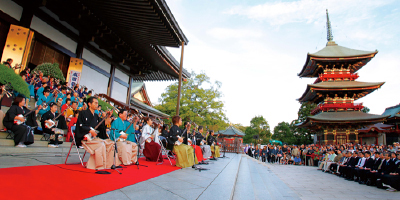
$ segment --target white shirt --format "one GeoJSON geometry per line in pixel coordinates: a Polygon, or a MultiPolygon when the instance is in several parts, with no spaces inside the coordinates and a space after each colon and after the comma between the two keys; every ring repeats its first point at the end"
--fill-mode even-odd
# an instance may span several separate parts
{"type": "Polygon", "coordinates": [[[151,134],[153,133],[153,129],[147,124],[142,128],[142,135],[140,141],[141,148],[144,149],[144,146],[146,145],[144,145],[146,140],[151,136],[152,136],[151,134]]]}

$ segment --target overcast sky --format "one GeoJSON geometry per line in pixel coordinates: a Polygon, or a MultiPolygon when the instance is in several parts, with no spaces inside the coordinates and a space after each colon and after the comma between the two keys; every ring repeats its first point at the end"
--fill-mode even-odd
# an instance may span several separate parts
{"type": "MultiPolygon", "coordinates": [[[[371,109],[370,113],[377,114],[382,114],[385,108],[396,105],[400,103],[400,49],[400,0],[301,0],[297,1],[213,0],[190,1],[186,0],[166,0],[173,14],[189,41],[185,47],[184,68],[199,73],[204,71],[213,81],[217,80],[222,82],[223,101],[229,122],[242,124],[248,126],[254,116],[261,115],[265,117],[272,129],[280,122],[284,121],[289,122],[297,118],[297,114],[300,104],[297,100],[304,92],[308,84],[313,83],[316,79],[304,78],[300,79],[297,75],[301,70],[306,60],[307,53],[313,53],[323,48],[326,44],[326,9],[328,9],[333,31],[334,41],[339,45],[354,49],[371,51],[378,50],[377,56],[357,73],[361,76],[357,81],[372,82],[386,81],[380,89],[358,100],[371,109]]],[[[146,82],[146,86],[152,102],[156,105],[161,94],[171,82],[146,82]]],[[[180,61],[180,49],[174,48],[169,48],[170,52],[175,56],[176,60],[180,61]]]]}

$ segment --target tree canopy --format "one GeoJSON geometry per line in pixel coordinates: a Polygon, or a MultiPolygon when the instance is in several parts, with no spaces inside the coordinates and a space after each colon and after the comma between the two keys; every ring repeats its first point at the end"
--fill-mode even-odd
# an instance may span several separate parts
{"type": "Polygon", "coordinates": [[[64,76],[60,68],[58,63],[53,63],[55,64],[49,63],[43,63],[39,65],[31,72],[35,72],[42,71],[44,76],[49,76],[58,79],[62,82],[64,82],[66,81],[64,76]]]}
{"type": "Polygon", "coordinates": [[[298,119],[292,121],[290,125],[291,132],[292,132],[296,140],[295,144],[309,144],[313,142],[313,140],[310,133],[308,129],[304,128],[299,128],[301,127],[296,126],[296,124],[303,122],[307,119],[308,116],[311,116],[311,112],[317,105],[313,103],[302,103],[299,109],[298,114],[298,119]]]}
{"type": "Polygon", "coordinates": [[[22,78],[22,77],[15,73],[14,70],[13,70],[2,64],[0,64],[0,72],[1,70],[0,77],[0,83],[4,84],[4,85],[9,83],[11,86],[13,90],[23,95],[24,97],[29,98],[30,94],[29,89],[27,84],[22,78]]]}
{"type": "MultiPolygon", "coordinates": [[[[198,125],[207,126],[208,129],[216,131],[225,129],[228,125],[224,109],[224,103],[219,99],[223,96],[220,90],[221,82],[216,81],[212,83],[209,77],[204,73],[197,74],[193,72],[191,74],[191,78],[184,82],[182,82],[180,109],[180,117],[185,121],[193,121],[198,125]]],[[[165,92],[161,94],[161,98],[159,100],[160,104],[153,107],[171,116],[176,116],[176,110],[178,91],[178,82],[169,85],[166,89],[165,92]]],[[[167,121],[171,122],[171,118],[167,121]]]]}
{"type": "Polygon", "coordinates": [[[253,138],[254,135],[259,135],[259,139],[256,143],[267,144],[272,135],[271,133],[269,124],[263,116],[254,116],[250,122],[250,126],[246,128],[245,132],[245,136],[243,138],[243,142],[246,143],[250,143],[256,141],[253,138]]]}
{"type": "Polygon", "coordinates": [[[291,130],[290,125],[289,123],[285,122],[279,122],[278,125],[274,127],[274,133],[272,137],[273,139],[278,140],[284,143],[291,144],[297,144],[297,141],[295,136],[291,130]]]}

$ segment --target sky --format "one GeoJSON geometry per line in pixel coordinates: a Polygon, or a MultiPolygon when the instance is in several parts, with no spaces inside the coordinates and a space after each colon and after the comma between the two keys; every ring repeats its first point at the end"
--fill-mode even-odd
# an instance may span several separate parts
{"type": "MultiPolygon", "coordinates": [[[[182,30],[189,40],[188,45],[184,47],[184,56],[183,67],[189,71],[204,72],[214,81],[218,81],[222,83],[221,91],[223,95],[224,109],[229,122],[249,126],[253,117],[262,115],[268,122],[272,130],[280,121],[290,122],[297,118],[297,114],[300,104],[297,100],[304,92],[308,84],[313,84],[315,78],[301,78],[297,76],[306,62],[307,53],[314,53],[325,47],[327,41],[326,20],[326,9],[328,9],[333,33],[333,40],[339,45],[354,49],[370,51],[379,50],[378,54],[358,72],[360,77],[356,81],[373,82],[386,82],[381,88],[363,98],[356,101],[367,106],[372,114],[382,114],[386,107],[394,106],[400,103],[400,38],[400,0],[321,0],[277,1],[271,0],[265,1],[251,0],[203,0],[199,1],[191,0],[165,0],[182,30]]],[[[165,91],[166,87],[174,82],[145,82],[147,90],[153,104],[158,104],[161,94],[165,91]]],[[[180,61],[180,48],[167,48],[177,60],[180,61]]]]}

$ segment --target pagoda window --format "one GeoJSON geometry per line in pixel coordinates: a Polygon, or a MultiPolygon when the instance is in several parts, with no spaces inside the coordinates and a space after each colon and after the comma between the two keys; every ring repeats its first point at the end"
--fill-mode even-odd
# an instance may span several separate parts
{"type": "Polygon", "coordinates": [[[332,134],[328,134],[327,136],[327,140],[333,141],[334,139],[335,141],[335,136],[332,134]]]}

